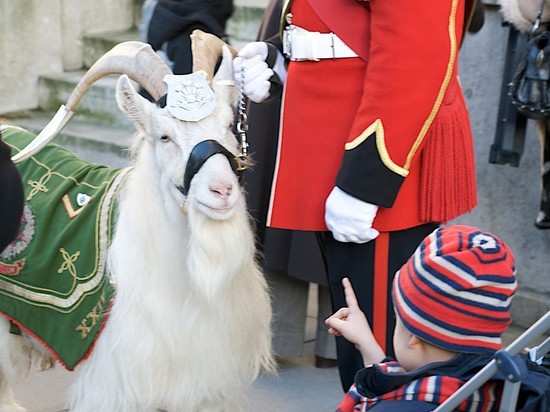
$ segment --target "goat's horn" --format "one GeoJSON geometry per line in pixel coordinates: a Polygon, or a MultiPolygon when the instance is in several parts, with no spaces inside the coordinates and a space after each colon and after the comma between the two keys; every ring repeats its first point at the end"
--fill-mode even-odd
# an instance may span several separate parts
{"type": "Polygon", "coordinates": [[[153,50],[149,44],[135,41],[129,41],[118,44],[100,58],[84,75],[67,101],[67,106],[69,110],[74,111],[85,92],[94,82],[107,75],[112,74],[125,74],[146,89],[149,94],[156,100],[166,94],[167,86],[162,80],[166,74],[173,74],[166,64],[153,50]]]}
{"type": "Polygon", "coordinates": [[[83,76],[71,94],[66,104],[61,106],[53,118],[28,146],[24,148],[16,155],[12,157],[12,161],[16,163],[26,159],[39,151],[59,133],[72,117],[83,95],[93,83],[109,74],[125,74],[140,85],[156,100],[166,94],[167,86],[163,81],[164,76],[172,73],[168,66],[153,50],[149,44],[133,41],[118,44],[101,57],[97,61],[83,76]]]}
{"type": "Polygon", "coordinates": [[[215,35],[196,29],[191,33],[191,44],[193,59],[193,72],[203,71],[207,74],[207,78],[209,82],[213,79],[215,68],[219,58],[222,56],[222,47],[226,44],[234,57],[237,55],[237,51],[215,35]]]}

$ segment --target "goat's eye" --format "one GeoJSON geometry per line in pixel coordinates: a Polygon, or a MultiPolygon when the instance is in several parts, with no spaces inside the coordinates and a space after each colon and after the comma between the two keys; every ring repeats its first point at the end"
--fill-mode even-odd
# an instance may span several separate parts
{"type": "Polygon", "coordinates": [[[160,138],[160,140],[163,142],[169,142],[171,140],[169,136],[164,134],[164,136],[163,134],[160,138]]]}

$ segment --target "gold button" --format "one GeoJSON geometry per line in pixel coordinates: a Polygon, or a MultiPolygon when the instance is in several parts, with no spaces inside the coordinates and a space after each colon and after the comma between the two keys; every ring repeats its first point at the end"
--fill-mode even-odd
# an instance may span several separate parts
{"type": "Polygon", "coordinates": [[[293,17],[292,13],[287,13],[285,17],[285,19],[287,23],[288,24],[292,24],[292,21],[293,17]]]}

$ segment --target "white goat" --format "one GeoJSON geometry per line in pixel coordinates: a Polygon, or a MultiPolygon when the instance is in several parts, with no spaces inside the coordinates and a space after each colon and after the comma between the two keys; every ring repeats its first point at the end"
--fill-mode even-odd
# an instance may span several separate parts
{"type": "MultiPolygon", "coordinates": [[[[116,285],[116,292],[103,330],[71,389],[68,407],[71,412],[240,411],[244,389],[263,371],[274,371],[270,332],[271,309],[266,283],[256,262],[254,239],[246,210],[242,190],[226,156],[218,154],[209,157],[194,176],[186,197],[181,191],[186,164],[194,145],[207,139],[215,140],[235,155],[238,149],[235,137],[232,133],[234,88],[228,86],[233,78],[230,51],[224,47],[222,64],[211,82],[217,101],[214,113],[199,121],[181,121],[138,95],[126,75],[122,75],[118,81],[116,95],[119,107],[138,129],[133,147],[134,166],[119,190],[118,218],[114,237],[108,251],[108,269],[116,285]]],[[[25,334],[21,336],[10,334],[8,321],[0,316],[0,412],[24,411],[15,401],[7,381],[19,366],[29,367],[31,356],[52,361],[51,355],[25,334]]]]}

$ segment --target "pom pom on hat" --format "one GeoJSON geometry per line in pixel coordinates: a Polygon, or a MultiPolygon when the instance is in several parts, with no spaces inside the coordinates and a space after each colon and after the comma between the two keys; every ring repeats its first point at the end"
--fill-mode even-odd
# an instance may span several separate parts
{"type": "Polygon", "coordinates": [[[396,275],[393,290],[394,305],[397,313],[406,328],[416,336],[432,344],[451,351],[471,353],[492,353],[501,348],[501,336],[508,326],[511,320],[509,311],[512,297],[517,289],[515,260],[512,252],[504,242],[494,235],[473,227],[457,225],[443,228],[439,228],[426,237],[411,257],[396,275]]]}

